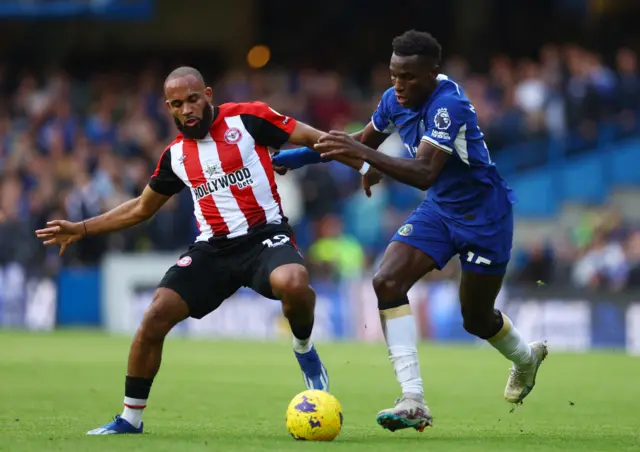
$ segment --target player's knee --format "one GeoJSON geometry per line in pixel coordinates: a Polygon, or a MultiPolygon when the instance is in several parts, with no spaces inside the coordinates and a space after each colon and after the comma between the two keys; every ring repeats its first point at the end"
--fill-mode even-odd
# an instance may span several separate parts
{"type": "Polygon", "coordinates": [[[373,286],[380,305],[383,305],[388,302],[392,302],[406,296],[408,289],[399,277],[390,274],[380,270],[373,278],[373,286]]]}
{"type": "Polygon", "coordinates": [[[138,335],[141,340],[148,342],[161,341],[167,335],[171,328],[167,318],[161,310],[157,309],[152,306],[145,313],[141,324],[138,331],[138,335]]]}
{"type": "Polygon", "coordinates": [[[314,302],[314,293],[309,284],[309,276],[305,267],[298,264],[289,264],[277,268],[271,273],[270,278],[271,287],[274,294],[285,303],[290,302],[298,304],[306,304],[314,302]]]}
{"type": "Polygon", "coordinates": [[[188,316],[188,308],[185,302],[174,292],[168,289],[160,288],[155,292],[153,301],[145,313],[139,331],[139,336],[144,340],[152,341],[157,340],[162,340],[176,324],[188,316]]]}
{"type": "Polygon", "coordinates": [[[462,308],[463,326],[468,333],[483,339],[488,339],[496,334],[496,327],[498,320],[493,310],[486,310],[466,309],[462,308]]]}

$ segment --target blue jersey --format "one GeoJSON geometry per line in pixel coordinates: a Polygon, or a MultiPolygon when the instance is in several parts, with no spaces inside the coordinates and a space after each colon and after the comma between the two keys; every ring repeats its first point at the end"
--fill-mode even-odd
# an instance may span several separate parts
{"type": "Polygon", "coordinates": [[[436,89],[420,108],[411,109],[402,107],[398,102],[393,88],[386,90],[372,118],[372,123],[376,130],[387,134],[398,132],[409,154],[415,158],[420,141],[424,141],[451,155],[432,186],[428,189],[426,198],[417,210],[434,210],[449,219],[469,225],[480,225],[492,223],[511,213],[511,206],[516,200],[515,195],[498,173],[496,166],[491,160],[483,135],[478,125],[476,112],[460,86],[443,74],[437,77],[438,83],[436,89]]]}

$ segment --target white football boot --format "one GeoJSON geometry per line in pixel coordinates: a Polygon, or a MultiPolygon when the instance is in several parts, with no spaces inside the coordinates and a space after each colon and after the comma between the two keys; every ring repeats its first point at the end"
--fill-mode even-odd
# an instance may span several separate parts
{"type": "Polygon", "coordinates": [[[535,385],[537,373],[542,361],[547,357],[548,351],[546,343],[541,341],[537,341],[530,344],[532,351],[534,360],[531,366],[512,366],[510,375],[504,393],[504,397],[507,402],[517,404],[521,404],[524,399],[532,390],[535,385]]]}
{"type": "Polygon", "coordinates": [[[425,426],[433,426],[433,419],[427,406],[422,396],[418,395],[407,394],[400,398],[396,399],[395,407],[383,410],[379,412],[376,419],[379,425],[393,432],[397,430],[408,428],[413,428],[420,432],[424,432],[425,426]]]}

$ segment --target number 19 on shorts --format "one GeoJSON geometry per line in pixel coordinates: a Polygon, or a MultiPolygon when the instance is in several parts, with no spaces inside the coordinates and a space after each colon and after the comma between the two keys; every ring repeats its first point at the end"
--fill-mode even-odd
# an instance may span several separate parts
{"type": "Polygon", "coordinates": [[[290,239],[287,235],[283,234],[278,234],[269,239],[262,241],[262,244],[270,248],[281,246],[289,242],[291,240],[290,239]]]}

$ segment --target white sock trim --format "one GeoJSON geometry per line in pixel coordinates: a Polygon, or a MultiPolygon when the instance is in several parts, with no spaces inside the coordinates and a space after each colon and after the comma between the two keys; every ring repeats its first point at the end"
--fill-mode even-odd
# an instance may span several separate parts
{"type": "Polygon", "coordinates": [[[506,358],[512,362],[517,366],[528,366],[532,364],[534,358],[532,350],[530,346],[524,339],[506,315],[502,313],[504,321],[504,325],[502,329],[494,338],[491,338],[487,341],[506,358]]]}
{"type": "Polygon", "coordinates": [[[124,406],[133,409],[142,409],[146,408],[147,400],[148,399],[140,399],[125,397],[124,400],[124,406]]]}
{"type": "Polygon", "coordinates": [[[125,397],[124,400],[124,408],[121,417],[135,427],[139,428],[142,422],[142,415],[147,403],[147,399],[140,399],[125,397]]]}
{"type": "Polygon", "coordinates": [[[313,345],[313,344],[310,338],[309,338],[305,340],[301,340],[293,336],[293,348],[295,352],[302,354],[308,353],[311,349],[313,345]]]}

